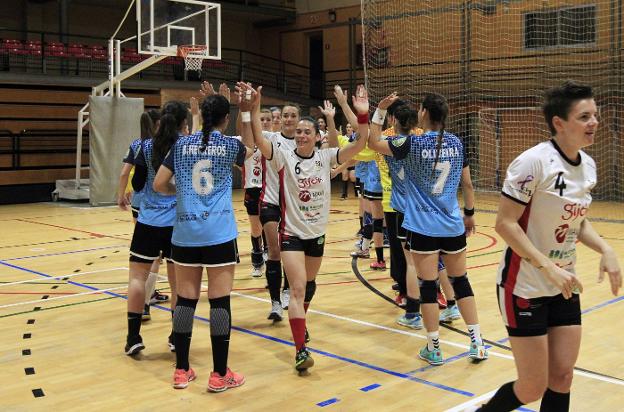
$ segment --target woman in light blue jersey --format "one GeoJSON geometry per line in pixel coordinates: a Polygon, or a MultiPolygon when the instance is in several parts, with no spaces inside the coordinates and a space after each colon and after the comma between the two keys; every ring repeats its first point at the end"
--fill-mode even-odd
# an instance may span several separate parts
{"type": "MultiPolygon", "coordinates": [[[[130,265],[128,295],[128,333],[125,351],[126,355],[134,355],[145,348],[140,335],[140,323],[144,305],[146,280],[149,276],[150,267],[162,257],[167,260],[167,273],[173,296],[171,306],[175,308],[175,277],[173,264],[169,260],[171,252],[171,237],[173,222],[175,218],[175,196],[164,196],[151,189],[154,177],[165,155],[178,136],[187,126],[187,110],[182,102],[169,102],[163,107],[160,126],[155,136],[142,141],[135,160],[135,171],[132,181],[135,190],[144,192],[130,248],[130,265]]],[[[170,350],[175,350],[170,335],[169,340],[170,350]]]]}
{"type": "MultiPolygon", "coordinates": [[[[171,149],[159,170],[154,182],[154,189],[163,194],[178,196],[172,240],[172,258],[176,266],[178,298],[174,316],[174,340],[176,347],[176,365],[173,378],[173,387],[181,390],[197,377],[189,364],[189,354],[194,314],[200,294],[202,275],[205,267],[208,277],[208,295],[210,306],[210,328],[214,369],[209,377],[208,390],[218,392],[242,385],[245,380],[243,375],[234,372],[227,366],[231,326],[230,296],[236,264],[239,260],[236,238],[238,233],[232,203],[232,165],[242,166],[246,158],[252,155],[253,150],[246,148],[239,140],[223,134],[229,123],[230,104],[223,95],[211,95],[204,100],[201,110],[203,125],[202,131],[180,138],[171,149]],[[175,176],[175,186],[170,181],[175,176]]],[[[248,113],[243,119],[243,133],[250,133],[250,102],[244,99],[238,102],[242,113],[248,113]]]]}
{"type": "MultiPolygon", "coordinates": [[[[471,340],[469,356],[476,361],[485,360],[488,355],[481,336],[474,297],[466,272],[466,226],[463,220],[470,220],[470,210],[466,209],[464,217],[460,212],[456,194],[466,163],[462,141],[456,136],[443,130],[448,113],[448,106],[444,96],[429,93],[424,99],[418,112],[419,123],[424,130],[423,136],[407,135],[397,139],[379,141],[387,107],[398,98],[394,93],[381,101],[373,118],[369,138],[369,147],[381,153],[403,160],[406,192],[405,215],[402,227],[407,230],[406,248],[412,252],[411,257],[419,277],[422,313],[428,339],[427,345],[419,352],[419,357],[433,365],[444,364],[439,344],[439,313],[437,294],[439,282],[438,263],[440,254],[446,266],[460,310],[467,324],[471,340]]],[[[401,131],[406,127],[395,121],[395,127],[401,131]]]]}

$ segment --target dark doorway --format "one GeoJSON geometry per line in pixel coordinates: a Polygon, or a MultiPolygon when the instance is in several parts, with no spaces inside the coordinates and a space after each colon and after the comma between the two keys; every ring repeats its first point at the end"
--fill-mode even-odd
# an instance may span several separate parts
{"type": "Polygon", "coordinates": [[[309,35],[309,65],[310,87],[310,98],[322,99],[324,96],[323,71],[324,71],[323,64],[323,38],[322,31],[309,35]]]}

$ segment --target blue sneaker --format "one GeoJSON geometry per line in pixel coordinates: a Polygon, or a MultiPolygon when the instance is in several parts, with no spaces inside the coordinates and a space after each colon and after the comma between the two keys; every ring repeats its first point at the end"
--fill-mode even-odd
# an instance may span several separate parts
{"type": "Polygon", "coordinates": [[[452,305],[454,306],[448,307],[446,308],[441,311],[439,317],[439,321],[445,323],[450,323],[455,320],[461,319],[461,315],[459,309],[457,305],[452,305]]]}
{"type": "Polygon", "coordinates": [[[471,342],[470,349],[469,358],[473,359],[476,362],[480,362],[480,361],[488,359],[489,353],[488,354],[488,349],[483,344],[479,345],[475,342],[471,342]]]}
{"type": "Polygon", "coordinates": [[[411,328],[416,329],[422,329],[423,327],[423,322],[422,317],[420,313],[416,313],[414,317],[409,318],[404,314],[398,318],[397,319],[397,323],[400,325],[411,328]]]}
{"type": "Polygon", "coordinates": [[[435,349],[429,352],[427,344],[419,351],[419,358],[426,361],[430,364],[436,366],[442,365],[444,362],[441,351],[440,349],[435,349]]]}

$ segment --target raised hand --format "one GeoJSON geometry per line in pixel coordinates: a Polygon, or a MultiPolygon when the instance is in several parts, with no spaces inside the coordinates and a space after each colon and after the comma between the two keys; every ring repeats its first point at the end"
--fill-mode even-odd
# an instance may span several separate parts
{"type": "Polygon", "coordinates": [[[368,95],[367,91],[364,85],[358,85],[356,95],[352,97],[353,106],[358,114],[368,114],[369,110],[369,106],[368,95]]]}
{"type": "Polygon", "coordinates": [[[333,105],[329,100],[325,100],[324,103],[324,107],[318,106],[319,109],[325,117],[329,117],[333,118],[335,117],[335,113],[336,111],[333,105]]]}
{"type": "Polygon", "coordinates": [[[388,107],[395,101],[399,98],[397,92],[393,92],[393,93],[381,100],[378,105],[378,108],[382,110],[387,110],[388,107]]]}
{"type": "Polygon", "coordinates": [[[334,88],[334,95],[337,100],[338,104],[342,107],[345,104],[347,104],[347,93],[343,91],[341,87],[339,85],[335,85],[334,88]]]}
{"type": "Polygon", "coordinates": [[[221,83],[219,87],[219,94],[224,97],[225,97],[228,102],[232,101],[231,100],[231,92],[229,88],[226,83],[221,83]]]}
{"type": "Polygon", "coordinates": [[[190,102],[190,109],[189,109],[192,115],[195,116],[200,114],[198,99],[194,97],[190,97],[189,104],[190,102]]]}
{"type": "Polygon", "coordinates": [[[209,82],[205,81],[201,83],[200,94],[204,97],[208,97],[216,94],[216,92],[213,87],[209,82]]]}

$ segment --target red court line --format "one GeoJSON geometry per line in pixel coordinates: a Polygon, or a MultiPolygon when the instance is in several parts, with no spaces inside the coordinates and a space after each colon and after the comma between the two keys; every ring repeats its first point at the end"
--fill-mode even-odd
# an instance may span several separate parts
{"type": "Polygon", "coordinates": [[[66,230],[77,232],[85,233],[90,235],[94,237],[103,238],[110,238],[127,241],[130,241],[131,239],[114,236],[97,233],[74,228],[67,227],[58,225],[48,224],[50,223],[37,222],[24,219],[14,219],[22,222],[41,225],[53,227],[66,230]]]}
{"type": "Polygon", "coordinates": [[[481,232],[476,232],[476,234],[479,234],[489,238],[490,240],[490,244],[484,247],[483,247],[476,249],[467,251],[467,253],[471,253],[479,251],[488,249],[494,247],[497,243],[498,242],[496,238],[495,237],[485,233],[481,232]]]}

